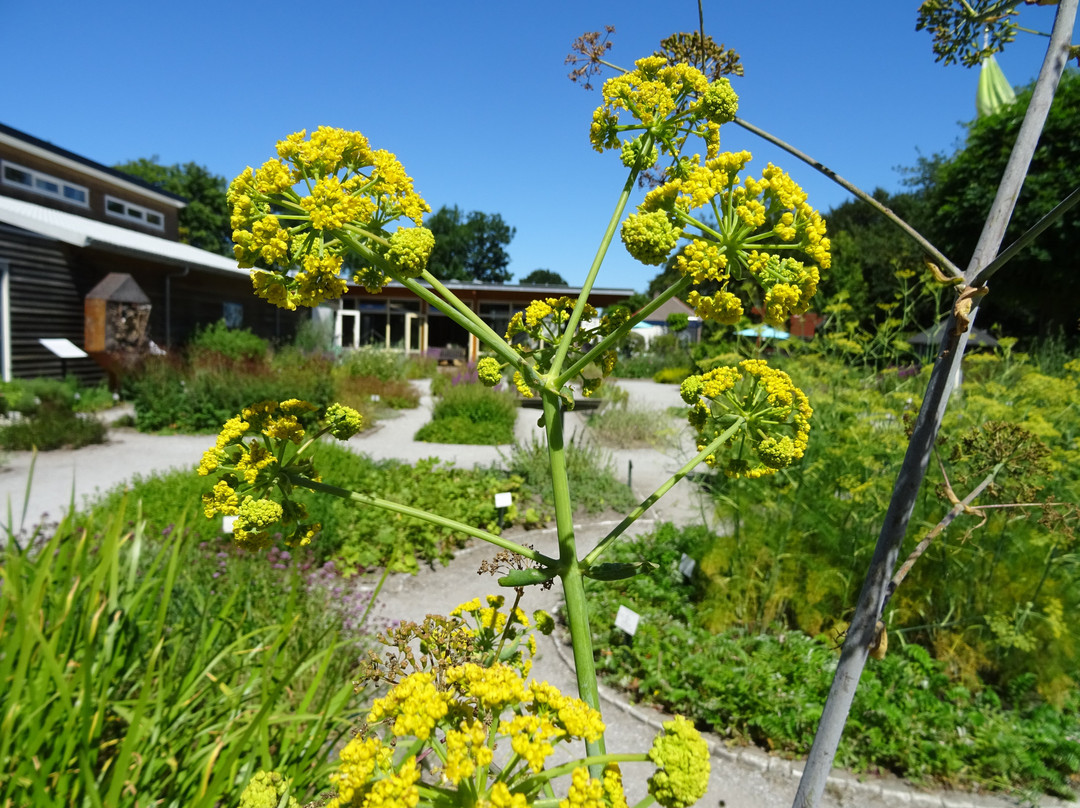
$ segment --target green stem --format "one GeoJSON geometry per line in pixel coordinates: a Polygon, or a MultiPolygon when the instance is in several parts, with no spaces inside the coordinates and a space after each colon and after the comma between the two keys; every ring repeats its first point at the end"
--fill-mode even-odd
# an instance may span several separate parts
{"type": "Polygon", "coordinates": [[[533,549],[521,545],[476,527],[423,510],[380,498],[359,493],[324,483],[314,481],[297,474],[289,474],[289,478],[293,485],[314,491],[324,493],[364,505],[370,506],[411,517],[479,539],[522,556],[532,561],[547,567],[557,566],[558,562],[533,549]]]}
{"type": "Polygon", "coordinates": [[[813,158],[772,134],[736,116],[733,122],[793,155],[817,170],[870,206],[917,242],[922,249],[943,269],[955,278],[963,278],[963,272],[922,235],[885,205],[817,160],[813,158]]]}
{"type": "MultiPolygon", "coordinates": [[[[501,337],[455,296],[439,283],[439,285],[450,299],[444,300],[414,279],[400,278],[402,285],[449,317],[468,331],[484,341],[486,345],[503,360],[518,370],[523,370],[523,363],[520,355],[501,337]],[[460,304],[461,309],[453,303],[460,304]]],[[[425,270],[425,276],[430,276],[425,270]]]]}
{"type": "Polygon", "coordinates": [[[648,762],[649,758],[647,753],[613,753],[609,754],[590,755],[583,759],[576,759],[553,768],[547,769],[524,780],[517,785],[518,791],[527,792],[537,785],[543,782],[548,782],[572,772],[583,765],[594,766],[603,766],[609,763],[638,762],[648,762]]]}
{"type": "MultiPolygon", "coordinates": [[[[577,559],[577,551],[573,525],[573,508],[570,497],[566,460],[560,397],[552,391],[542,390],[541,394],[547,435],[559,550],[559,576],[563,584],[567,620],[570,631],[579,695],[584,702],[599,712],[601,711],[590,627],[582,571],[577,559]]],[[[588,755],[603,755],[607,749],[602,735],[598,741],[585,742],[588,755]]],[[[593,776],[599,776],[598,770],[593,776]]]]}
{"type": "Polygon", "coordinates": [[[643,321],[664,303],[687,288],[693,282],[691,276],[684,276],[659,295],[610,335],[606,337],[590,350],[576,361],[555,379],[554,386],[559,389],[610,348],[615,342],[626,334],[637,324],[643,321]]]}
{"type": "Polygon", "coordinates": [[[474,324],[475,329],[469,329],[475,335],[491,346],[500,343],[506,344],[504,338],[496,332],[474,311],[427,270],[424,270],[421,275],[422,279],[426,282],[451,305],[460,312],[474,324]]]}
{"type": "MultiPolygon", "coordinates": [[[[563,339],[558,348],[550,369],[551,376],[559,376],[567,355],[575,332],[583,316],[588,297],[615,232],[622,218],[623,213],[636,184],[640,169],[637,165],[631,170],[614,209],[577,301],[565,328],[564,333],[569,336],[563,339]]],[[[641,154],[647,154],[653,145],[653,137],[649,135],[643,139],[641,154]]]]}
{"type": "Polygon", "coordinates": [[[631,525],[674,486],[738,431],[745,422],[745,418],[739,417],[730,427],[681,468],[652,494],[644,500],[599,542],[595,548],[581,561],[581,566],[587,569],[591,567],[614,541],[618,539],[625,531],[631,525]]]}

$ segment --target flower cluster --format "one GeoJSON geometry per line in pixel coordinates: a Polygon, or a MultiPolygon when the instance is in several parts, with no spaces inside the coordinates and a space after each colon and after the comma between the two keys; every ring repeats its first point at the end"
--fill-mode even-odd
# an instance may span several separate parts
{"type": "Polygon", "coordinates": [[[786,173],[770,163],[759,178],[739,176],[752,156],[746,152],[720,154],[698,166],[686,160],[683,173],[649,192],[638,209],[623,222],[622,239],[628,251],[643,264],[664,264],[681,239],[686,241],[675,257],[674,266],[695,285],[688,298],[700,318],[734,325],[744,314],[744,303],[734,291],[748,285],[757,290],[748,302],[761,308],[766,323],[780,327],[792,314],[805,313],[820,281],[820,270],[830,267],[830,245],[823,217],[806,202],[806,194],[786,173]],[[811,263],[780,254],[798,252],[811,263]]]}
{"type": "Polygon", "coordinates": [[[624,164],[641,169],[651,168],[658,159],[657,148],[675,158],[677,167],[679,152],[688,134],[695,133],[704,139],[710,157],[719,150],[719,126],[734,119],[738,106],[738,98],[727,78],[721,78],[711,83],[701,71],[685,63],[670,64],[665,56],[656,55],[637,60],[633,70],[605,81],[602,90],[604,102],[594,113],[589,138],[595,150],[621,149],[624,164]],[[641,132],[633,140],[619,140],[623,132],[641,132]],[[619,119],[624,112],[633,118],[636,123],[621,124],[619,119]]]}
{"type": "MultiPolygon", "coordinates": [[[[505,335],[520,355],[527,360],[531,372],[528,377],[517,370],[512,380],[523,397],[533,397],[535,387],[542,383],[543,376],[550,370],[552,360],[561,343],[567,338],[565,329],[577,300],[567,297],[534,300],[525,311],[515,313],[512,317],[505,335]]],[[[569,338],[573,340],[571,352],[584,353],[589,347],[613,332],[628,319],[629,315],[624,309],[616,309],[597,320],[597,310],[590,304],[584,304],[583,324],[569,338]]],[[[603,379],[613,371],[617,360],[616,351],[604,351],[597,361],[600,376],[580,377],[583,394],[589,396],[598,389],[603,379]]]]}
{"type": "Polygon", "coordinates": [[[414,191],[412,181],[394,155],[384,150],[373,150],[362,133],[321,126],[307,138],[304,130],[277,143],[277,156],[256,169],[248,167],[231,183],[228,193],[235,254],[240,266],[251,268],[255,293],[280,307],[293,309],[340,297],[345,291],[344,255],[351,250],[370,264],[357,274],[356,281],[378,289],[389,280],[385,271],[398,272],[404,277],[415,277],[424,269],[434,244],[433,234],[419,226],[430,206],[414,191]],[[401,218],[412,220],[417,228],[399,228],[390,233],[388,227],[401,218]]]}
{"type": "Polygon", "coordinates": [[[303,504],[295,501],[292,494],[298,480],[318,480],[307,451],[320,436],[329,434],[341,440],[347,440],[362,429],[362,417],[354,410],[340,404],[329,405],[317,421],[317,428],[311,429],[318,407],[306,401],[290,399],[281,402],[264,401],[245,408],[239,415],[226,422],[214,445],[204,453],[197,472],[203,476],[214,475],[218,478],[211,490],[202,497],[207,519],[219,514],[236,517],[233,523],[234,540],[242,546],[257,550],[269,546],[273,529],[279,528],[288,546],[308,545],[320,526],[307,523],[307,511],[303,504]]]}
{"type": "Polygon", "coordinates": [[[736,367],[721,367],[700,375],[691,376],[683,382],[680,392],[685,402],[690,405],[689,421],[698,432],[698,447],[702,450],[732,427],[738,425],[735,434],[727,443],[726,456],[711,455],[705,460],[710,466],[722,468],[730,477],[758,477],[772,474],[801,458],[807,446],[812,410],[805,394],[797,388],[786,373],[769,367],[763,360],[745,360],[736,367]]]}
{"type": "MultiPolygon", "coordinates": [[[[342,750],[336,771],[329,777],[338,794],[327,806],[378,806],[388,800],[403,806],[472,805],[505,808],[525,808],[543,797],[553,801],[554,780],[562,774],[571,774],[559,808],[628,808],[619,767],[604,755],[552,765],[558,745],[597,741],[605,730],[600,714],[580,699],[568,696],[546,682],[528,681],[519,667],[499,661],[482,664],[469,661],[414,670],[398,678],[386,694],[374,701],[361,731],[342,750]],[[604,766],[599,780],[590,775],[589,764],[604,766]]],[[[650,791],[664,808],[685,808],[705,793],[709,774],[709,749],[689,721],[679,718],[666,723],[648,753],[630,757],[658,767],[650,780],[650,791]]],[[[489,598],[487,608],[475,600],[457,607],[450,618],[470,616],[495,633],[525,618],[515,606],[509,616],[501,614],[502,598],[489,598]]],[[[441,659],[448,655],[428,650],[441,659]]]]}
{"type": "MultiPolygon", "coordinates": [[[[469,804],[526,808],[552,778],[544,769],[558,744],[597,740],[605,728],[598,712],[547,683],[527,682],[518,668],[499,662],[487,666],[468,662],[441,670],[418,670],[401,678],[383,697],[375,700],[367,717],[365,729],[342,750],[340,764],[330,778],[338,793],[329,806],[376,805],[391,796],[397,805],[442,804],[457,792],[470,795],[469,804]],[[418,761],[427,758],[434,775],[425,783],[418,761]],[[506,750],[497,769],[493,766],[496,751],[506,750]]],[[[626,808],[619,777],[610,776],[601,784],[599,805],[626,808]]],[[[455,612],[482,612],[478,602],[463,605],[455,612]]],[[[494,628],[499,622],[494,611],[484,617],[494,628]]],[[[571,785],[570,804],[580,804],[571,785]]]]}
{"type": "MultiPolygon", "coordinates": [[[[241,795],[240,800],[240,808],[278,808],[283,797],[288,793],[290,786],[290,781],[277,772],[258,771],[250,780],[241,795]]],[[[300,805],[296,798],[290,795],[287,799],[286,808],[299,808],[300,805]]]]}

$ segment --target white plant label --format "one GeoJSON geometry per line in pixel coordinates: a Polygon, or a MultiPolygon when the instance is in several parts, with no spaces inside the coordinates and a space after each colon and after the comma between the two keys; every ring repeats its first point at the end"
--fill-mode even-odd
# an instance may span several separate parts
{"type": "Polygon", "coordinates": [[[684,553],[682,556],[678,566],[679,571],[686,579],[690,579],[694,572],[697,563],[690,557],[684,553]]]}
{"type": "Polygon", "coordinates": [[[222,529],[224,533],[234,533],[234,523],[236,519],[236,515],[227,515],[222,517],[222,529]]]}
{"type": "Polygon", "coordinates": [[[496,508],[509,508],[512,504],[513,498],[511,492],[501,492],[494,495],[495,505],[496,508]]]}
{"type": "Polygon", "coordinates": [[[640,619],[640,615],[627,607],[620,605],[615,620],[615,626],[631,636],[635,635],[640,619]]]}

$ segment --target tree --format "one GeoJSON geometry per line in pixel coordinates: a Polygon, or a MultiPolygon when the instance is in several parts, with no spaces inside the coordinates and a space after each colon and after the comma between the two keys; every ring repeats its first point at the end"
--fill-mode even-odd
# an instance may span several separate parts
{"type": "Polygon", "coordinates": [[[521,284],[553,285],[564,286],[569,285],[565,279],[559,274],[548,269],[539,268],[534,270],[520,280],[521,284]]]}
{"type": "MultiPolygon", "coordinates": [[[[952,156],[924,162],[921,183],[930,213],[924,232],[954,260],[971,255],[985,217],[990,208],[1010,152],[1031,99],[1032,86],[1017,95],[1017,101],[996,114],[977,119],[969,125],[964,147],[952,156]]],[[[983,324],[999,322],[1012,336],[1077,332],[1077,302],[1080,298],[1080,278],[1074,270],[1076,246],[1080,241],[1080,219],[1071,213],[1056,222],[1011,261],[1008,271],[996,275],[980,308],[983,324]]],[[[1016,239],[1080,184],[1080,91],[1080,73],[1071,69],[1063,75],[1005,237],[1006,246],[1016,239]]]]}
{"type": "Polygon", "coordinates": [[[429,260],[429,269],[434,276],[445,281],[475,281],[500,284],[509,281],[512,275],[507,269],[510,259],[505,249],[515,235],[515,228],[508,226],[499,214],[486,214],[477,210],[465,215],[457,206],[451,207],[444,206],[426,218],[425,225],[435,236],[436,244],[429,260]]]}
{"type": "Polygon", "coordinates": [[[165,191],[185,197],[189,204],[180,210],[178,216],[181,241],[199,248],[224,255],[232,255],[231,229],[226,198],[227,182],[224,177],[212,174],[208,169],[193,162],[163,166],[156,155],[149,159],[141,158],[116,165],[116,169],[140,178],[165,191]]]}
{"type": "MultiPolygon", "coordinates": [[[[825,216],[832,247],[832,266],[823,279],[813,306],[819,311],[843,293],[851,310],[850,317],[868,327],[886,315],[877,304],[890,302],[901,287],[896,272],[907,270],[923,273],[923,257],[918,245],[870,207],[858,200],[850,200],[827,212],[825,216]]],[[[925,194],[915,192],[892,195],[880,188],[871,195],[919,230],[925,222],[925,194]]],[[[924,327],[933,326],[936,316],[931,299],[927,297],[911,315],[924,327]]]]}

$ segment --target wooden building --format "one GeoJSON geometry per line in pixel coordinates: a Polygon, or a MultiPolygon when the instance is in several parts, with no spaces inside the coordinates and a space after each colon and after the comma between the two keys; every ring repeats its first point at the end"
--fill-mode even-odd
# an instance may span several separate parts
{"type": "MultiPolygon", "coordinates": [[[[359,287],[351,287],[342,300],[324,308],[324,313],[334,318],[335,344],[344,348],[372,345],[438,358],[474,362],[483,351],[478,339],[438,310],[430,307],[398,283],[392,282],[375,295],[359,287]]],[[[580,294],[580,287],[538,285],[487,284],[476,282],[446,282],[444,286],[457,296],[499,334],[504,334],[514,313],[525,309],[534,300],[567,296],[575,298],[580,294]]],[[[633,295],[633,289],[592,288],[588,301],[599,310],[633,295]]]]}
{"type": "Polygon", "coordinates": [[[178,215],[187,200],[0,123],[0,370],[5,381],[15,377],[58,376],[65,370],[89,381],[101,378],[102,370],[89,358],[62,361],[41,344],[40,339],[66,339],[80,347],[84,338],[84,304],[87,294],[110,273],[128,273],[151,301],[150,340],[165,349],[184,344],[196,327],[224,319],[233,327],[247,327],[264,338],[290,338],[301,315],[278,309],[254,296],[247,270],[237,268],[235,260],[179,242],[178,215]]]}

